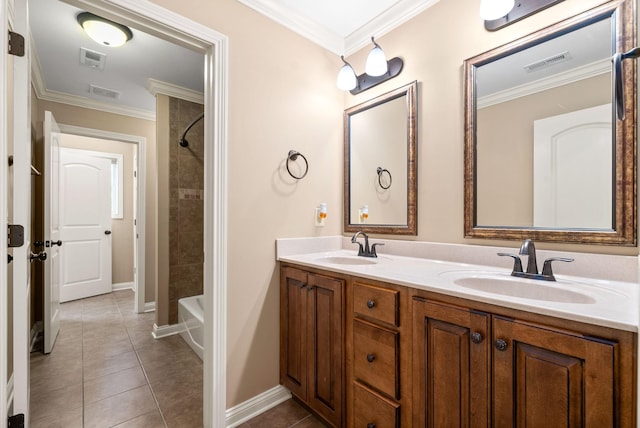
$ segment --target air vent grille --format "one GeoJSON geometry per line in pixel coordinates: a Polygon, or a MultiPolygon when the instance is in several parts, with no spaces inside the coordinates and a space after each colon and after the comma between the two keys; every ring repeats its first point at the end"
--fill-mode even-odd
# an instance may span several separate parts
{"type": "Polygon", "coordinates": [[[523,67],[527,72],[531,72],[557,64],[571,59],[570,53],[566,50],[565,52],[559,53],[544,59],[534,62],[523,67]]]}
{"type": "Polygon", "coordinates": [[[86,66],[96,69],[100,70],[104,70],[106,59],[106,54],[80,47],[80,63],[86,66]]]}
{"type": "Polygon", "coordinates": [[[90,89],[89,91],[92,96],[97,96],[114,100],[119,99],[121,94],[119,91],[114,90],[94,85],[90,85],[90,89]]]}

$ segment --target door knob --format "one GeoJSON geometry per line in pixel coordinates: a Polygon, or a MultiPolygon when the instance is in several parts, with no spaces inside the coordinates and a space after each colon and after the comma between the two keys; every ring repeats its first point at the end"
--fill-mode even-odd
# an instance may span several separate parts
{"type": "Polygon", "coordinates": [[[30,256],[30,260],[31,262],[35,260],[44,261],[47,259],[47,253],[43,251],[44,252],[36,253],[38,254],[31,252],[30,256]]]}
{"type": "Polygon", "coordinates": [[[107,230],[103,233],[106,235],[110,235],[112,232],[109,230],[107,230]]]}

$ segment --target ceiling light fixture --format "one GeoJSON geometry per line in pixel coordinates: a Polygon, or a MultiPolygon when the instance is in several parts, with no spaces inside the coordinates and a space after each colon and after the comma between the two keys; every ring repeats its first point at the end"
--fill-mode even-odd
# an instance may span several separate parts
{"type": "Polygon", "coordinates": [[[90,38],[99,43],[105,46],[114,47],[121,46],[133,37],[131,30],[125,26],[93,14],[88,12],[81,12],[77,17],[78,22],[90,38]]]}
{"type": "Polygon", "coordinates": [[[480,5],[480,15],[483,20],[494,20],[502,17],[508,14],[513,8],[515,4],[515,0],[481,0],[480,5]]]}
{"type": "Polygon", "coordinates": [[[375,42],[374,37],[371,37],[374,47],[368,55],[365,66],[365,73],[357,76],[351,65],[345,61],[343,56],[340,57],[344,64],[339,71],[337,78],[337,86],[340,90],[349,91],[354,95],[364,91],[396,76],[400,73],[403,67],[403,60],[397,57],[387,61],[384,53],[379,45],[375,42]]]}

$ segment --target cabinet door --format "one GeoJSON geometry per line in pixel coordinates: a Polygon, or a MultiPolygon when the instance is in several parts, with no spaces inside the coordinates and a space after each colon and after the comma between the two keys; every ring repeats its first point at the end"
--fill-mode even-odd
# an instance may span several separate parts
{"type": "Polygon", "coordinates": [[[310,353],[308,372],[309,387],[307,401],[308,405],[335,426],[341,426],[343,393],[343,352],[342,348],[343,338],[343,281],[318,275],[309,274],[308,349],[310,353]]]}
{"type": "Polygon", "coordinates": [[[617,345],[612,342],[582,336],[494,316],[493,327],[494,350],[493,355],[494,379],[494,427],[570,427],[601,428],[617,426],[615,411],[614,359],[617,345]]]}
{"type": "Polygon", "coordinates": [[[308,384],[307,379],[308,372],[307,365],[307,359],[308,327],[307,322],[308,306],[307,273],[301,270],[285,267],[281,273],[281,291],[280,330],[281,334],[280,347],[280,382],[302,400],[306,400],[308,384]]]}
{"type": "Polygon", "coordinates": [[[490,368],[489,363],[490,347],[488,314],[467,309],[433,302],[413,297],[413,423],[414,428],[431,427],[489,427],[490,368]]]}

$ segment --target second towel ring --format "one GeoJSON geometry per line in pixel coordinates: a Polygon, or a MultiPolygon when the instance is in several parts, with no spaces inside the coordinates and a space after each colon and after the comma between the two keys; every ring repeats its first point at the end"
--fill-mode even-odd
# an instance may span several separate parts
{"type": "Polygon", "coordinates": [[[307,175],[309,167],[308,162],[305,156],[298,152],[294,150],[290,150],[287,155],[286,168],[290,176],[291,176],[295,179],[299,180],[303,178],[307,175]],[[299,155],[303,159],[305,164],[304,173],[299,176],[294,175],[291,171],[289,166],[289,162],[291,161],[295,162],[297,159],[299,155]]]}
{"type": "Polygon", "coordinates": [[[378,182],[381,188],[386,190],[390,188],[392,181],[392,177],[390,173],[387,169],[383,169],[382,167],[377,167],[378,182]],[[384,173],[385,173],[385,171],[389,178],[388,183],[388,185],[383,185],[381,180],[384,173]]]}

